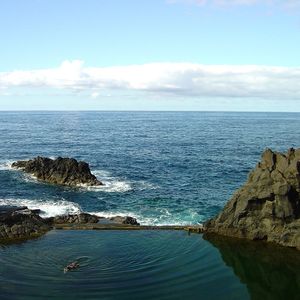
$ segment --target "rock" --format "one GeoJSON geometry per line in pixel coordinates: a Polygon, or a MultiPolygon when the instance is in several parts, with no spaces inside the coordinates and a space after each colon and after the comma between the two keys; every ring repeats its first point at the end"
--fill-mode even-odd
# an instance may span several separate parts
{"type": "Polygon", "coordinates": [[[81,214],[77,214],[73,215],[71,214],[59,216],[52,218],[52,223],[55,224],[60,224],[75,223],[79,224],[94,223],[98,223],[99,219],[100,218],[95,215],[93,215],[86,213],[79,213],[81,214]]]}
{"type": "Polygon", "coordinates": [[[114,216],[116,217],[111,217],[110,220],[115,223],[122,224],[136,225],[140,225],[135,218],[128,216],[122,217],[124,216],[114,216]]]}
{"type": "Polygon", "coordinates": [[[254,240],[264,240],[277,243],[284,246],[295,247],[300,250],[300,149],[295,150],[291,148],[286,154],[278,153],[268,149],[263,153],[261,161],[254,170],[250,172],[247,182],[237,191],[225,206],[219,215],[205,223],[204,226],[206,231],[223,235],[254,240]]]}
{"type": "Polygon", "coordinates": [[[89,166],[86,162],[79,162],[75,159],[71,158],[63,158],[59,157],[56,159],[52,159],[44,157],[37,157],[33,159],[26,161],[18,161],[13,163],[12,166],[14,168],[20,169],[27,173],[31,174],[38,179],[49,183],[65,185],[72,186],[85,185],[92,186],[96,186],[103,185],[91,172],[89,166]]]}
{"type": "Polygon", "coordinates": [[[2,206],[0,209],[0,241],[4,241],[26,239],[44,234],[51,228],[47,222],[34,212],[30,210],[26,207],[14,207],[2,206]]]}

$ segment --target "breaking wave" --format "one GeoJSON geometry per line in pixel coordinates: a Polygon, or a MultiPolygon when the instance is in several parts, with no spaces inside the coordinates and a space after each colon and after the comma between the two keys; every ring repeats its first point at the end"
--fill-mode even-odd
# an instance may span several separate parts
{"type": "Polygon", "coordinates": [[[39,214],[43,217],[51,217],[59,215],[70,214],[76,214],[82,212],[81,208],[77,203],[71,202],[64,200],[46,200],[48,201],[40,200],[18,199],[0,199],[0,205],[21,206],[26,206],[30,209],[40,209],[42,212],[39,214]]]}
{"type": "Polygon", "coordinates": [[[8,161],[0,161],[0,170],[14,170],[11,165],[13,165],[11,164],[15,161],[10,161],[10,160],[8,161]]]}
{"type": "MultiPolygon", "coordinates": [[[[109,171],[101,170],[96,170],[91,172],[105,185],[101,186],[88,186],[83,184],[78,186],[79,188],[83,188],[90,191],[100,192],[117,193],[121,193],[130,191],[135,190],[147,190],[156,189],[159,187],[152,183],[145,181],[133,181],[127,180],[123,178],[113,176],[109,171]]],[[[7,161],[0,161],[0,170],[16,170],[11,166],[14,161],[12,159],[7,161]]],[[[37,183],[44,183],[37,179],[34,175],[24,173],[22,177],[26,182],[37,183]]]]}
{"type": "Polygon", "coordinates": [[[102,170],[95,170],[97,171],[92,171],[92,172],[98,179],[99,180],[105,184],[102,186],[83,186],[87,189],[93,191],[112,192],[120,192],[118,193],[126,192],[134,190],[144,190],[155,189],[159,187],[155,185],[146,181],[132,181],[121,178],[116,177],[111,174],[110,172],[102,170]]]}

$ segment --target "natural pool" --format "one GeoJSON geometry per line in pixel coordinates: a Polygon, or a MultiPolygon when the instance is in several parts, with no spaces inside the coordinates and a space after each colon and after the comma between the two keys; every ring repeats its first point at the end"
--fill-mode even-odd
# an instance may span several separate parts
{"type": "Polygon", "coordinates": [[[190,235],[182,231],[52,231],[43,237],[22,243],[0,247],[0,299],[7,299],[251,299],[297,299],[300,288],[300,254],[294,250],[270,246],[265,244],[210,237],[209,241],[197,234],[190,235]],[[64,274],[63,269],[65,265],[74,260],[79,260],[81,267],[75,271],[64,274]]]}

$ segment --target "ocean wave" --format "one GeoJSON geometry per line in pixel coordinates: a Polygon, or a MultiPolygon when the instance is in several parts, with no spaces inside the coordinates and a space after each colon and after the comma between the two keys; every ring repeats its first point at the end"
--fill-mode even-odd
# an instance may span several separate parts
{"type": "Polygon", "coordinates": [[[22,206],[26,206],[30,209],[39,209],[42,211],[40,215],[43,217],[53,217],[58,215],[73,214],[77,214],[83,211],[82,210],[81,208],[77,203],[71,202],[64,200],[48,200],[46,201],[42,200],[20,199],[0,199],[0,205],[22,206]]]}
{"type": "Polygon", "coordinates": [[[92,171],[92,172],[98,179],[99,180],[104,183],[104,186],[92,187],[86,187],[90,190],[98,191],[111,192],[125,192],[133,190],[145,190],[156,189],[160,186],[158,186],[150,182],[142,180],[138,180],[134,181],[135,180],[129,180],[113,176],[110,171],[102,170],[94,170],[96,171],[92,171]]]}
{"type": "MultiPolygon", "coordinates": [[[[138,222],[142,225],[151,226],[166,226],[170,225],[175,226],[180,226],[191,225],[196,223],[201,224],[201,222],[193,222],[189,219],[182,218],[179,214],[172,214],[169,210],[165,209],[161,209],[157,208],[158,211],[146,214],[136,212],[132,212],[128,210],[104,211],[93,211],[88,213],[96,215],[100,217],[111,218],[117,216],[123,216],[121,217],[130,216],[136,218],[138,222]]],[[[194,211],[193,214],[197,214],[194,211]]]]}
{"type": "Polygon", "coordinates": [[[143,181],[136,181],[135,183],[136,185],[138,190],[154,190],[159,188],[159,186],[154,184],[153,183],[142,180],[143,181]]]}
{"type": "Polygon", "coordinates": [[[88,186],[83,184],[79,185],[78,186],[78,187],[83,188],[89,191],[100,192],[105,192],[112,193],[116,192],[120,193],[129,191],[133,189],[129,182],[123,181],[119,181],[117,180],[113,181],[109,181],[101,180],[101,182],[105,185],[97,186],[88,186]]]}
{"type": "MultiPolygon", "coordinates": [[[[157,189],[158,186],[146,181],[140,180],[142,181],[132,181],[117,177],[113,176],[110,171],[100,170],[96,170],[91,172],[105,185],[99,186],[90,186],[83,184],[78,185],[79,188],[82,188],[90,191],[99,192],[118,193],[122,193],[134,190],[142,190],[157,189]]],[[[11,166],[14,161],[13,160],[9,160],[0,162],[0,170],[17,170],[11,166]]],[[[44,183],[40,181],[32,174],[23,173],[23,178],[25,182],[36,183],[44,183]]]]}
{"type": "MultiPolygon", "coordinates": [[[[94,214],[100,217],[111,218],[117,216],[123,216],[121,217],[129,216],[136,218],[138,222],[142,225],[156,226],[175,225],[190,225],[198,222],[191,222],[191,220],[179,214],[175,214],[171,212],[165,208],[158,208],[153,211],[149,212],[134,212],[124,209],[123,211],[122,209],[110,211],[85,211],[81,208],[79,204],[69,201],[63,199],[57,200],[21,199],[0,199],[0,205],[21,206],[26,206],[30,209],[41,209],[40,217],[52,217],[60,215],[84,213],[94,214]]],[[[185,212],[185,216],[188,216],[187,212],[185,212]]],[[[195,212],[191,212],[192,214],[196,214],[195,212]]]]}
{"type": "Polygon", "coordinates": [[[0,161],[0,170],[14,170],[14,168],[12,168],[12,163],[15,161],[9,160],[5,161],[0,161]]]}

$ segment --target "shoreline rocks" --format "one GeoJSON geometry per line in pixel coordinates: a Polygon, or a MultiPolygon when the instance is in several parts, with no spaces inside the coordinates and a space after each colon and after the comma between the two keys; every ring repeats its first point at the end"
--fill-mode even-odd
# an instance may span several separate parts
{"type": "Polygon", "coordinates": [[[39,216],[40,211],[39,209],[31,210],[25,206],[21,207],[11,206],[0,206],[0,242],[12,242],[20,240],[26,240],[31,238],[38,237],[42,235],[56,227],[56,225],[85,225],[100,224],[109,226],[114,225],[125,225],[138,226],[140,225],[135,218],[128,216],[123,217],[119,216],[110,218],[98,217],[98,216],[86,213],[62,215],[48,218],[43,218],[39,216]]]}
{"type": "Polygon", "coordinates": [[[99,186],[104,184],[96,178],[96,176],[91,173],[88,163],[80,161],[79,162],[73,158],[65,158],[59,157],[56,159],[52,159],[44,157],[37,157],[27,161],[18,161],[13,163],[12,166],[14,168],[19,169],[34,176],[39,180],[49,183],[62,185],[73,186],[85,185],[90,186],[99,186]]]}
{"type": "Polygon", "coordinates": [[[286,153],[273,152],[269,149],[265,150],[260,161],[254,169],[250,173],[247,181],[233,196],[225,206],[218,216],[208,221],[204,225],[205,231],[222,235],[241,238],[246,238],[252,240],[265,240],[269,242],[273,242],[283,246],[294,247],[300,250],[300,149],[296,150],[292,148],[286,153]]]}
{"type": "Polygon", "coordinates": [[[128,216],[114,216],[116,217],[110,217],[112,218],[108,219],[112,221],[112,223],[122,224],[135,225],[140,225],[135,218],[128,216]]]}
{"type": "Polygon", "coordinates": [[[0,241],[8,241],[29,239],[35,237],[41,236],[42,235],[51,229],[51,227],[47,220],[42,218],[35,212],[30,210],[26,207],[7,207],[3,206],[5,207],[0,207],[0,241]]]}

